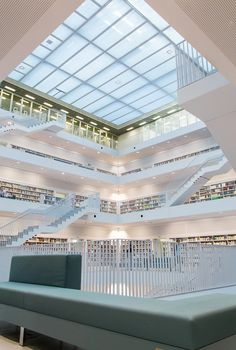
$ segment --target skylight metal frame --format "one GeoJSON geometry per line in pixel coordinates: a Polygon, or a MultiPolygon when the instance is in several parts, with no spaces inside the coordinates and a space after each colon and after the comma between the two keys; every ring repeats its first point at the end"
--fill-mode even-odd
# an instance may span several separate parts
{"type": "MultiPolygon", "coordinates": [[[[163,33],[171,26],[168,26],[160,30],[137,9],[128,1],[130,9],[100,32],[97,36],[90,40],[80,33],[79,30],[94,16],[99,14],[108,4],[112,3],[112,0],[107,1],[101,6],[94,0],[89,0],[93,3],[99,6],[98,10],[94,13],[92,17],[88,19],[78,12],[78,8],[75,12],[85,20],[76,30],[72,30],[66,23],[62,24],[71,31],[71,34],[67,36],[66,40],[67,40],[76,34],[88,42],[66,60],[58,66],[53,65],[52,63],[47,62],[47,56],[42,59],[32,53],[35,58],[40,60],[29,72],[36,68],[42,63],[50,64],[54,69],[34,86],[35,90],[40,83],[49,77],[84,49],[90,45],[92,45],[101,52],[88,63],[91,64],[96,61],[99,57],[105,54],[110,56],[114,61],[100,71],[96,73],[86,81],[84,83],[88,86],[93,89],[72,102],[73,105],[83,98],[95,91],[99,91],[102,95],[96,99],[81,108],[85,110],[98,101],[107,96],[112,97],[113,101],[94,111],[89,113],[94,115],[102,120],[106,121],[106,118],[110,113],[103,115],[102,117],[96,116],[96,113],[100,113],[104,108],[109,106],[116,102],[121,102],[122,106],[111,113],[117,112],[126,106],[132,110],[124,114],[109,121],[114,124],[119,125],[119,119],[123,119],[127,115],[136,112],[140,114],[140,118],[144,113],[140,109],[154,102],[150,102],[138,108],[134,107],[122,100],[125,97],[117,98],[112,95],[111,94],[140,78],[146,81],[144,85],[127,93],[126,97],[138,91],[147,86],[153,86],[155,90],[141,97],[144,98],[160,90],[165,94],[159,100],[169,96],[171,102],[175,100],[175,93],[166,91],[165,87],[174,83],[173,81],[166,85],[161,87],[156,82],[149,79],[135,70],[135,66],[141,63],[169,46],[176,48],[178,44],[174,42],[163,33]],[[146,56],[137,62],[131,65],[128,65],[121,60],[126,56],[137,50],[137,46],[132,49],[119,58],[117,58],[107,51],[111,49],[147,23],[155,29],[156,33],[149,37],[147,41],[151,40],[161,34],[167,41],[167,44],[146,56]],[[95,40],[119,22],[125,17],[134,11],[145,20],[115,42],[106,50],[103,49],[94,42],[95,40]],[[107,84],[109,80],[96,87],[89,81],[98,75],[103,73],[107,68],[111,67],[114,63],[122,64],[125,68],[125,70],[119,73],[110,80],[116,79],[122,74],[129,71],[135,73],[135,77],[107,93],[102,90],[103,85],[107,84]]],[[[49,95],[54,90],[60,91],[59,86],[69,79],[75,76],[81,70],[86,66],[82,66],[72,74],[63,70],[68,76],[47,92],[49,95]]],[[[144,74],[145,74],[159,67],[163,64],[175,58],[175,54],[163,62],[159,63],[155,66],[150,67],[144,74]]],[[[50,36],[61,43],[55,48],[57,49],[62,46],[65,42],[52,33],[50,36]]],[[[81,80],[76,77],[77,81],[81,83],[68,92],[70,94],[83,84],[81,80]]],[[[160,77],[162,78],[175,70],[172,70],[160,77]]],[[[122,125],[133,120],[127,120],[120,125],[122,125]]],[[[64,95],[60,98],[63,102],[64,95]]],[[[48,48],[41,43],[42,47],[48,48]]],[[[30,65],[24,62],[22,64],[30,65]]],[[[28,73],[23,77],[27,77],[28,73]]],[[[54,94],[50,96],[56,97],[54,94]]],[[[132,105],[135,101],[131,101],[132,105]]],[[[25,82],[21,79],[19,80],[23,82],[25,82]]]]}

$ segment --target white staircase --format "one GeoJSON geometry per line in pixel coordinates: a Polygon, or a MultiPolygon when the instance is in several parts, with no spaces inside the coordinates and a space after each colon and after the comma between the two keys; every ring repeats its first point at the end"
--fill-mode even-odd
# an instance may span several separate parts
{"type": "Polygon", "coordinates": [[[224,155],[213,159],[208,159],[191,177],[184,181],[184,182],[175,192],[171,194],[170,198],[167,201],[167,206],[172,206],[176,205],[183,204],[188,197],[193,193],[200,189],[208,180],[209,182],[209,178],[221,172],[225,172],[229,165],[228,161],[224,155]]]}
{"type": "Polygon", "coordinates": [[[52,205],[50,208],[34,210],[28,210],[9,223],[1,227],[0,228],[0,246],[10,247],[19,246],[26,242],[29,239],[38,234],[51,234],[59,231],[73,223],[78,219],[91,213],[95,213],[100,211],[100,200],[98,194],[91,195],[81,203],[79,208],[73,206],[75,194],[71,194],[66,197],[66,199],[57,204],[52,205]],[[28,225],[30,221],[32,224],[28,225]]]}
{"type": "Polygon", "coordinates": [[[12,130],[19,130],[27,133],[39,131],[44,129],[48,129],[54,132],[57,132],[64,129],[66,125],[66,119],[65,115],[58,116],[57,119],[53,119],[28,117],[23,117],[19,115],[4,111],[1,111],[0,116],[1,125],[0,126],[0,133],[4,133],[8,132],[12,130]]]}

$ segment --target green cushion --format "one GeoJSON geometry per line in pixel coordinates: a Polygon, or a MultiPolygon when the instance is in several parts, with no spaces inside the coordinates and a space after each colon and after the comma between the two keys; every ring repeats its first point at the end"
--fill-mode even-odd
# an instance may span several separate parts
{"type": "Polygon", "coordinates": [[[33,256],[14,256],[11,263],[10,276],[9,280],[13,282],[28,283],[32,284],[53,286],[77,289],[80,289],[81,285],[81,255],[35,255],[33,256]]]}
{"type": "Polygon", "coordinates": [[[66,255],[58,255],[52,256],[48,255],[36,255],[34,256],[14,256],[12,259],[10,273],[9,281],[25,283],[63,287],[65,286],[66,262],[66,255]]]}
{"type": "Polygon", "coordinates": [[[32,311],[51,316],[100,328],[149,340],[155,342],[190,350],[195,350],[230,336],[236,333],[236,295],[222,294],[215,294],[198,297],[194,297],[172,301],[115,296],[95,293],[83,292],[77,290],[30,284],[7,282],[0,284],[0,303],[17,306],[32,311]]]}
{"type": "Polygon", "coordinates": [[[76,255],[67,255],[66,275],[65,287],[68,288],[77,289],[81,289],[81,275],[82,263],[82,259],[81,255],[76,255]]]}

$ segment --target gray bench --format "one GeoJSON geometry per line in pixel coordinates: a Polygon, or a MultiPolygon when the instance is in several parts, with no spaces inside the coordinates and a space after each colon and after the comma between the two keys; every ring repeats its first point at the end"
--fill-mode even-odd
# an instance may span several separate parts
{"type": "Polygon", "coordinates": [[[212,350],[231,350],[236,349],[236,343],[234,334],[236,334],[236,295],[213,294],[200,297],[194,297],[172,301],[114,296],[80,291],[81,277],[81,257],[77,255],[53,255],[51,256],[25,256],[13,257],[11,267],[9,282],[0,282],[0,319],[20,326],[47,335],[80,347],[87,350],[178,350],[182,349],[191,350],[201,349],[212,350]]]}

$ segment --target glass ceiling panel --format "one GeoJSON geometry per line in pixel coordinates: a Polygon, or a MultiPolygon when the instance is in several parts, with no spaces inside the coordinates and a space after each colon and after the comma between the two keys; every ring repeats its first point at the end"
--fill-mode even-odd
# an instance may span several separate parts
{"type": "Polygon", "coordinates": [[[120,40],[126,35],[127,35],[145,21],[144,18],[134,12],[130,12],[126,16],[122,18],[115,24],[107,30],[95,40],[95,43],[104,50],[107,50],[119,40],[120,40]]]}
{"type": "Polygon", "coordinates": [[[144,74],[144,78],[145,77],[151,81],[154,80],[158,81],[159,78],[171,71],[175,69],[176,69],[176,65],[175,58],[174,58],[167,61],[155,68],[144,74]]]}
{"type": "Polygon", "coordinates": [[[30,55],[26,58],[25,58],[24,62],[29,65],[33,67],[37,65],[39,62],[40,64],[40,59],[37,57],[33,55],[30,55]]]}
{"type": "Polygon", "coordinates": [[[155,91],[156,91],[156,87],[148,84],[149,85],[145,85],[143,88],[139,89],[138,90],[131,93],[124,97],[123,101],[128,104],[141,98],[155,91]]]}
{"type": "Polygon", "coordinates": [[[142,113],[137,111],[132,111],[134,112],[129,113],[122,117],[115,120],[115,123],[118,125],[120,125],[127,122],[131,121],[136,118],[140,116],[141,116],[142,113]]]}
{"type": "Polygon", "coordinates": [[[142,44],[146,41],[152,36],[158,33],[158,31],[152,26],[148,23],[145,23],[139,28],[119,43],[109,50],[108,51],[109,53],[118,59],[119,58],[127,54],[132,50],[142,44]]]}
{"type": "Polygon", "coordinates": [[[125,66],[119,63],[115,63],[101,72],[96,76],[89,81],[92,86],[98,87],[110,80],[121,73],[127,69],[125,66]]]}
{"type": "Polygon", "coordinates": [[[67,18],[64,23],[73,30],[77,30],[83,23],[85,23],[86,20],[77,13],[75,12],[73,13],[72,14],[72,15],[67,18]]]}
{"type": "Polygon", "coordinates": [[[113,63],[115,60],[110,56],[105,53],[104,54],[98,57],[90,63],[88,64],[82,69],[77,73],[76,72],[75,76],[82,80],[87,80],[94,76],[96,74],[100,72],[105,68],[113,63]]]}
{"type": "Polygon", "coordinates": [[[66,61],[71,57],[77,52],[85,46],[85,45],[89,43],[84,39],[75,34],[69,38],[59,47],[54,51],[51,54],[47,59],[47,63],[48,62],[52,64],[56,67],[58,67],[66,61]]]}
{"type": "Polygon", "coordinates": [[[75,105],[80,108],[82,108],[92,103],[105,96],[104,94],[97,90],[94,91],[75,102],[75,105]]]}
{"type": "MultiPolygon", "coordinates": [[[[130,106],[126,106],[112,113],[111,118],[109,116],[109,121],[112,121],[124,115],[125,114],[129,113],[133,111],[133,108],[129,107],[130,106]]],[[[108,120],[108,117],[103,118],[106,120],[108,120]]]]}
{"type": "Polygon", "coordinates": [[[40,45],[40,46],[37,47],[32,53],[38,57],[42,59],[43,59],[50,54],[51,51],[44,47],[40,45]]]}
{"type": "Polygon", "coordinates": [[[132,66],[136,64],[140,61],[144,59],[145,59],[145,57],[149,56],[155,52],[168,45],[170,43],[169,42],[162,34],[158,34],[158,35],[146,42],[142,45],[138,47],[133,51],[129,54],[122,58],[122,62],[130,66],[132,66]]]}
{"type": "Polygon", "coordinates": [[[109,96],[106,96],[93,103],[87,106],[86,109],[88,112],[92,113],[101,108],[105,105],[107,105],[115,101],[114,100],[113,98],[109,96]]]}
{"type": "Polygon", "coordinates": [[[70,59],[64,64],[60,68],[71,74],[73,74],[76,72],[85,65],[90,62],[100,54],[102,53],[102,51],[94,46],[90,44],[84,48],[70,59]]]}
{"type": "Polygon", "coordinates": [[[73,31],[63,24],[62,24],[52,33],[53,35],[54,36],[63,41],[64,40],[68,38],[73,32],[73,31]]]}
{"type": "Polygon", "coordinates": [[[158,99],[165,96],[166,95],[163,91],[159,90],[160,91],[156,91],[145,97],[140,99],[137,101],[130,104],[132,106],[139,109],[141,107],[158,99]]]}
{"type": "Polygon", "coordinates": [[[87,38],[88,40],[92,40],[100,34],[116,21],[120,19],[124,14],[130,10],[130,9],[129,5],[124,2],[126,1],[119,0],[115,0],[110,2],[109,2],[107,6],[101,9],[96,16],[89,20],[80,30],[80,34],[87,38]]]}
{"type": "Polygon", "coordinates": [[[80,85],[82,83],[79,80],[74,77],[71,77],[69,78],[59,85],[56,87],[60,90],[66,93],[72,90],[80,85]]]}
{"type": "Polygon", "coordinates": [[[138,76],[135,72],[128,70],[111,80],[100,88],[103,91],[107,93],[111,92],[111,91],[115,90],[121,86],[134,79],[138,77],[138,76]]]}
{"type": "Polygon", "coordinates": [[[162,30],[168,26],[168,23],[155,11],[144,1],[142,0],[129,0],[130,3],[141,13],[145,14],[145,17],[156,27],[160,30],[162,30]]]}
{"type": "Polygon", "coordinates": [[[59,84],[67,78],[68,78],[68,74],[60,70],[57,70],[51,74],[39,84],[34,87],[45,93],[51,90],[54,86],[59,84]]]}
{"type": "Polygon", "coordinates": [[[85,0],[79,7],[20,64],[16,68],[9,76],[12,78],[61,100],[93,114],[99,118],[111,121],[116,125],[120,125],[175,100],[176,86],[175,46],[184,39],[158,14],[143,0],[85,0]]]}
{"type": "Polygon", "coordinates": [[[33,68],[27,64],[26,65],[23,61],[20,65],[15,68],[17,71],[23,74],[26,74],[33,68]]]}
{"type": "Polygon", "coordinates": [[[125,96],[133,91],[135,90],[133,89],[137,89],[142,86],[146,84],[147,82],[146,80],[140,77],[139,77],[128,83],[111,93],[111,96],[116,97],[114,98],[118,99],[124,96],[125,96]]]}
{"type": "Polygon", "coordinates": [[[126,106],[123,103],[119,102],[115,102],[111,104],[104,108],[99,110],[99,111],[96,112],[96,115],[101,116],[105,116],[123,107],[124,106],[126,106]]]}
{"type": "Polygon", "coordinates": [[[87,0],[82,3],[77,10],[81,15],[88,19],[89,18],[97,11],[99,10],[99,6],[94,3],[93,1],[89,0],[87,0]]]}
{"type": "Polygon", "coordinates": [[[177,79],[177,75],[175,70],[171,71],[172,72],[165,74],[167,75],[163,75],[160,79],[157,79],[156,84],[157,82],[158,86],[162,87],[171,83],[172,82],[176,81],[177,79]]]}
{"type": "Polygon", "coordinates": [[[147,113],[151,111],[149,110],[153,111],[158,108],[162,107],[162,106],[167,104],[173,101],[173,98],[169,97],[171,96],[167,96],[162,98],[161,99],[156,101],[141,108],[140,109],[143,113],[147,113]]]}
{"type": "Polygon", "coordinates": [[[145,60],[138,64],[132,68],[140,74],[142,74],[151,69],[161,64],[172,57],[175,56],[175,52],[172,45],[170,45],[162,49],[158,52],[154,54],[145,60]]]}
{"type": "Polygon", "coordinates": [[[29,74],[26,75],[22,80],[23,83],[32,87],[33,87],[50,74],[54,69],[54,67],[52,65],[42,62],[37,66],[36,66],[34,70],[31,70],[29,74]]]}
{"type": "Polygon", "coordinates": [[[61,99],[64,101],[68,103],[72,103],[72,104],[76,101],[81,97],[90,92],[93,90],[90,86],[86,85],[82,85],[77,88],[73,90],[61,99]]]}
{"type": "Polygon", "coordinates": [[[51,51],[54,50],[60,45],[61,41],[55,37],[51,35],[49,36],[47,36],[49,37],[45,39],[42,43],[43,46],[47,48],[51,51]]]}

